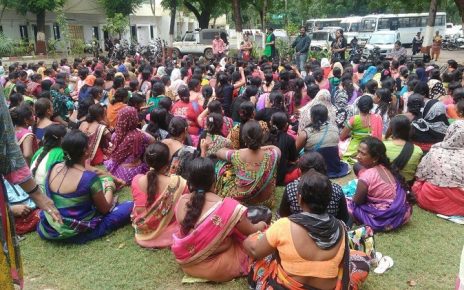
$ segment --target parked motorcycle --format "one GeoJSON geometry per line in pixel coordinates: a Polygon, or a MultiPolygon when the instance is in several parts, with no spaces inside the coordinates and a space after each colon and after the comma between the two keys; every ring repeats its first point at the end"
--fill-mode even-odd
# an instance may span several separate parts
{"type": "Polygon", "coordinates": [[[455,37],[447,37],[443,40],[442,45],[442,49],[453,51],[459,49],[464,49],[464,39],[463,37],[459,37],[453,36],[455,37]]]}

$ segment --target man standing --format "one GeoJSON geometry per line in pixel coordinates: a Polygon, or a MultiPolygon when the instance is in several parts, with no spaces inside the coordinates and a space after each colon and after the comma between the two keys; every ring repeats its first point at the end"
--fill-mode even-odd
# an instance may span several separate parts
{"type": "Polygon", "coordinates": [[[310,39],[306,34],[306,30],[304,27],[300,27],[300,33],[293,43],[291,47],[295,49],[295,61],[298,68],[300,72],[304,70],[305,63],[307,58],[307,56],[309,49],[311,40],[310,39]]]}
{"type": "Polygon", "coordinates": [[[433,39],[432,46],[431,59],[437,61],[438,61],[439,56],[440,54],[442,42],[443,40],[440,34],[439,35],[439,31],[436,31],[436,33],[433,39]]]}
{"type": "Polygon", "coordinates": [[[241,56],[244,61],[249,61],[251,54],[252,48],[253,50],[253,45],[249,38],[248,34],[244,34],[244,38],[240,46],[241,56]]]}
{"type": "Polygon", "coordinates": [[[265,48],[263,54],[268,57],[269,60],[273,60],[275,57],[275,36],[273,33],[273,28],[271,27],[269,27],[267,31],[267,33],[265,43],[265,48]]]}
{"type": "Polygon", "coordinates": [[[412,51],[413,55],[414,55],[420,52],[422,46],[423,40],[423,35],[421,38],[421,32],[418,32],[414,38],[413,37],[412,46],[412,51]]]}
{"type": "Polygon", "coordinates": [[[212,47],[214,56],[217,60],[220,60],[221,59],[223,55],[225,50],[225,46],[226,46],[223,40],[221,39],[219,34],[217,34],[216,33],[215,38],[212,43],[212,47]]]}

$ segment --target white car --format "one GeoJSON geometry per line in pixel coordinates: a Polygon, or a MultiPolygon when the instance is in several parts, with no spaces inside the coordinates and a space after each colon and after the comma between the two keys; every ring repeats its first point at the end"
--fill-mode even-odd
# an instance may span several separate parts
{"type": "Polygon", "coordinates": [[[400,40],[400,35],[399,31],[382,30],[373,32],[367,42],[363,51],[363,57],[368,57],[373,49],[377,47],[380,51],[380,55],[384,57],[388,54],[392,52],[394,48],[395,42],[400,40]]]}
{"type": "Polygon", "coordinates": [[[331,45],[336,36],[335,35],[335,31],[333,30],[324,30],[326,29],[322,30],[315,31],[309,34],[309,36],[311,40],[310,49],[318,51],[319,50],[329,50],[331,45]]]}
{"type": "Polygon", "coordinates": [[[462,25],[455,25],[452,23],[446,23],[445,37],[460,37],[464,36],[462,34],[463,30],[462,29],[462,25]]]}
{"type": "Polygon", "coordinates": [[[212,47],[212,42],[216,34],[226,33],[227,36],[226,30],[220,29],[205,29],[201,30],[190,31],[186,32],[181,41],[173,43],[173,52],[174,56],[179,57],[186,54],[200,55],[204,55],[208,59],[214,58],[212,47]]]}

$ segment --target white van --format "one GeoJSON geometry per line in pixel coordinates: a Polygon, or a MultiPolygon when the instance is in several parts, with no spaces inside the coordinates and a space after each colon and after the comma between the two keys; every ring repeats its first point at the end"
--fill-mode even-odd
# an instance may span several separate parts
{"type": "Polygon", "coordinates": [[[389,53],[393,51],[394,47],[396,41],[400,41],[400,33],[397,31],[383,30],[373,32],[367,42],[363,51],[363,56],[368,57],[371,51],[375,48],[379,48],[381,56],[386,57],[389,53]]]}

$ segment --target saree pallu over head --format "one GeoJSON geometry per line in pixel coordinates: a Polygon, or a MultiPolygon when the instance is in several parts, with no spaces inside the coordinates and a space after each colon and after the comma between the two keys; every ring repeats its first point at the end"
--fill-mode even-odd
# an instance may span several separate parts
{"type": "Polygon", "coordinates": [[[353,207],[352,213],[356,220],[357,220],[364,224],[368,225],[375,231],[387,231],[395,229],[399,227],[408,221],[412,212],[412,208],[406,199],[406,191],[397,180],[396,185],[396,195],[393,201],[387,209],[379,209],[372,205],[366,203],[361,205],[351,203],[352,209],[353,207]]]}
{"type": "Polygon", "coordinates": [[[432,146],[428,154],[424,156],[419,165],[416,172],[416,176],[418,179],[427,181],[437,186],[444,187],[464,187],[464,171],[462,167],[464,163],[464,120],[457,120],[449,127],[443,141],[432,146]]]}
{"type": "Polygon", "coordinates": [[[149,206],[145,212],[136,216],[133,211],[131,216],[132,220],[132,225],[135,230],[135,239],[144,241],[155,239],[160,236],[167,227],[168,227],[172,220],[174,215],[174,208],[185,189],[186,184],[186,180],[176,175],[171,175],[169,184],[165,192],[159,195],[157,199],[149,206]]]}
{"type": "Polygon", "coordinates": [[[220,202],[207,213],[203,216],[195,228],[186,237],[173,236],[174,243],[171,248],[177,262],[183,266],[188,266],[200,263],[209,257],[222,243],[226,238],[232,235],[239,240],[244,239],[243,236],[234,230],[235,226],[246,212],[247,208],[230,198],[226,198],[220,202]]]}

